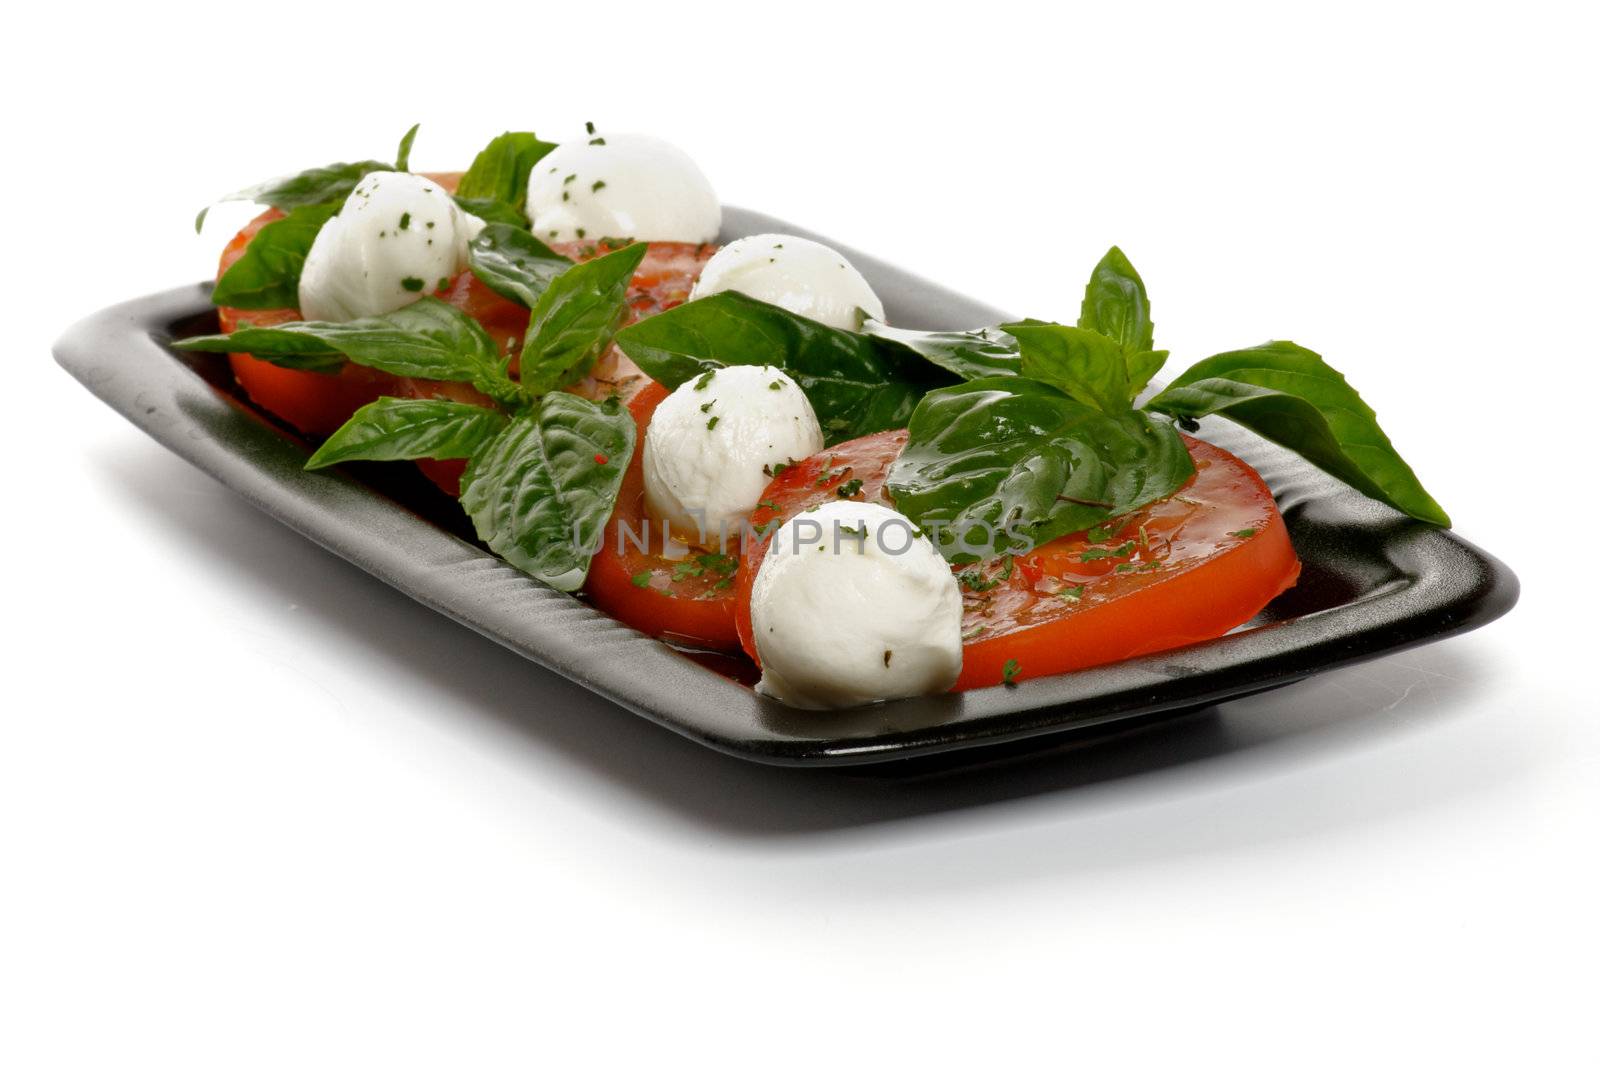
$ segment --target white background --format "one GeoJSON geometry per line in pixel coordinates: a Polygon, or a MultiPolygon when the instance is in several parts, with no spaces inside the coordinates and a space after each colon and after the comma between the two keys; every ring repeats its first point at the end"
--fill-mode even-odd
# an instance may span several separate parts
{"type": "Polygon", "coordinates": [[[1594,29],[1578,4],[1241,6],[906,5],[524,5],[282,4],[38,5],[11,13],[1,66],[7,163],[1,224],[8,359],[4,702],[0,766],[0,1059],[18,1062],[1037,1060],[1595,1060],[1600,748],[1592,646],[1597,255],[1594,29]],[[247,209],[220,211],[198,239],[190,219],[211,197],[288,169],[387,153],[406,126],[422,121],[414,166],[450,170],[507,127],[570,137],[587,121],[667,135],[698,158],[727,200],[787,217],[1019,313],[1071,319],[1088,267],[1116,241],[1144,272],[1174,369],[1214,351],[1287,336],[1318,349],[1355,381],[1464,534],[1507,559],[1525,583],[1519,608],[1486,630],[1228,706],[1217,714],[1090,752],[954,778],[884,781],[755,768],[697,748],[571,687],[404,599],[268,520],[102,408],[48,360],[49,343],[74,320],[108,303],[203,278],[247,209]]]}

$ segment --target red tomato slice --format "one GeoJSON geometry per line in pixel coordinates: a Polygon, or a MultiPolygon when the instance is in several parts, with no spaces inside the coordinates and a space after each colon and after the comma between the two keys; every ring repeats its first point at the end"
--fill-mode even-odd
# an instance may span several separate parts
{"type": "MultiPolygon", "coordinates": [[[[1300,567],[1271,493],[1252,468],[1225,451],[1197,439],[1184,438],[1197,467],[1196,477],[1177,494],[1091,530],[1055,540],[1025,555],[958,569],[964,599],[964,663],[955,691],[1073,671],[1214,638],[1248,620],[1296,580],[1300,567]]],[[[841,483],[860,479],[859,493],[848,497],[888,503],[882,489],[890,464],[904,445],[905,433],[897,430],[840,444],[785,470],[769,487],[756,514],[784,521],[808,507],[837,497],[841,483]]],[[[740,568],[736,617],[743,648],[756,658],[750,619],[750,593],[766,544],[747,541],[740,568]]]]}
{"type": "Polygon", "coordinates": [[[748,520],[751,528],[763,535],[745,538],[737,585],[736,622],[741,646],[752,659],[758,661],[750,613],[750,596],[754,578],[766,553],[774,521],[781,523],[819,503],[843,498],[893,505],[884,492],[888,469],[906,444],[906,430],[890,430],[845,442],[779,471],[748,520]]]}
{"type": "MultiPolygon", "coordinates": [[[[285,368],[238,353],[228,356],[236,380],[253,402],[307,435],[326,436],[340,427],[355,410],[387,393],[394,378],[373,369],[347,364],[338,374],[324,374],[285,368]]],[[[228,334],[245,325],[275,326],[301,318],[296,310],[286,309],[250,311],[227,307],[217,308],[221,330],[228,334]]],[[[284,215],[275,209],[264,212],[241,230],[225,248],[219,264],[218,278],[243,254],[248,243],[262,227],[284,215]]]]}
{"type": "Polygon", "coordinates": [[[669,555],[662,537],[660,523],[649,520],[644,504],[642,457],[645,431],[656,406],[670,393],[662,385],[652,383],[645,386],[628,406],[638,429],[638,444],[623,480],[615,509],[606,526],[601,551],[594,557],[584,590],[592,604],[645,634],[698,648],[732,651],[739,646],[733,615],[738,557],[683,548],[669,555]]]}

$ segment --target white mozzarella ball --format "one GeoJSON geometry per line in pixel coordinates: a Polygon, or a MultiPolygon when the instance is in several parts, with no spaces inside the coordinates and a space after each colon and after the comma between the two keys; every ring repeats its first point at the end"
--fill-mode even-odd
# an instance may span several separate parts
{"type": "Polygon", "coordinates": [[[680,386],[656,407],[646,432],[642,464],[646,507],[655,518],[669,523],[672,536],[713,546],[737,542],[743,524],[772,478],[774,466],[804,459],[824,447],[819,422],[806,396],[794,381],[776,368],[761,366],[730,366],[704,374],[680,386]]]}
{"type": "Polygon", "coordinates": [[[307,320],[340,322],[391,312],[437,290],[466,267],[468,241],[484,226],[479,219],[461,210],[442,186],[420,175],[398,172],[375,172],[362,178],[337,214],[322,227],[308,252],[299,281],[300,311],[307,320]]]}
{"type": "Polygon", "coordinates": [[[532,169],[526,208],[535,236],[553,242],[606,238],[703,243],[715,241],[721,226],[721,204],[705,175],[685,152],[660,139],[636,134],[593,135],[588,141],[564,143],[543,157],[532,169]]]}
{"type": "Polygon", "coordinates": [[[884,306],[861,273],[834,249],[806,238],[782,234],[763,234],[739,239],[720,249],[708,260],[693,290],[691,299],[733,290],[836,328],[855,331],[859,326],[857,308],[876,319],[884,320],[884,306]]]}
{"type": "Polygon", "coordinates": [[[752,588],[752,629],[763,669],[758,691],[794,706],[812,709],[839,709],[884,700],[948,691],[960,674],[962,598],[951,567],[905,517],[880,504],[840,500],[794,516],[775,532],[752,588]]]}

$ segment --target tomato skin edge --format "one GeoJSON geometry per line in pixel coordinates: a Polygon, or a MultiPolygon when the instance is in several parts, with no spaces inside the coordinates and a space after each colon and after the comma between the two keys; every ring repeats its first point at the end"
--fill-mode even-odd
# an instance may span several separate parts
{"type": "Polygon", "coordinates": [[[611,518],[606,523],[600,550],[592,559],[583,592],[594,606],[642,633],[692,648],[719,651],[738,651],[739,644],[734,618],[735,585],[719,592],[708,591],[709,579],[676,583],[661,578],[642,586],[633,582],[644,569],[668,568],[666,561],[628,547],[632,540],[623,537],[622,528],[651,528],[643,503],[642,459],[647,426],[657,404],[670,393],[662,386],[653,382],[642,389],[628,405],[638,430],[635,450],[624,477],[611,518]],[[671,595],[666,593],[679,587],[699,593],[671,595]]]}

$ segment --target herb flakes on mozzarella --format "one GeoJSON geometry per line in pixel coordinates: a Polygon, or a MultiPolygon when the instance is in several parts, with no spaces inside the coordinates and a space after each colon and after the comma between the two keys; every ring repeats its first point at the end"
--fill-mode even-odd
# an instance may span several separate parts
{"type": "Polygon", "coordinates": [[[646,507],[654,517],[668,523],[673,536],[714,546],[739,537],[742,525],[772,479],[773,468],[807,457],[823,448],[822,431],[806,395],[780,370],[763,366],[729,366],[706,372],[683,384],[657,406],[647,427],[642,461],[646,507]]]}
{"type": "Polygon", "coordinates": [[[754,581],[751,597],[752,630],[763,669],[758,691],[794,706],[810,709],[841,709],[884,700],[940,693],[949,689],[961,671],[962,597],[952,570],[924,536],[903,516],[883,505],[854,501],[828,502],[788,519],[774,534],[754,581]]]}
{"type": "Polygon", "coordinates": [[[534,166],[527,193],[527,214],[536,237],[551,242],[606,238],[695,243],[714,242],[721,227],[721,205],[708,180],[689,156],[668,142],[635,133],[595,136],[590,123],[588,140],[563,143],[534,166]]]}
{"type": "Polygon", "coordinates": [[[305,320],[340,322],[389,313],[439,289],[466,268],[468,241],[482,228],[483,222],[461,210],[444,188],[423,176],[400,172],[374,172],[361,179],[339,212],[320,229],[307,255],[299,280],[299,304],[305,320]]]}

